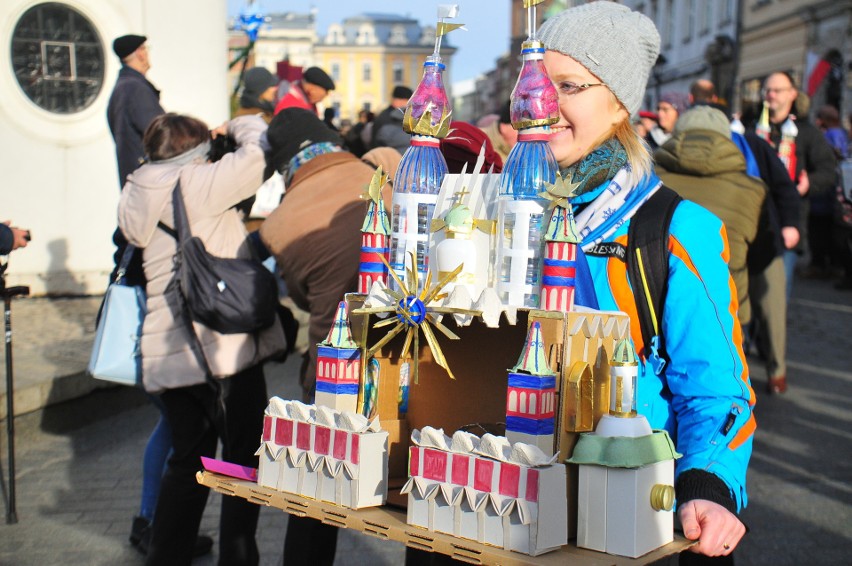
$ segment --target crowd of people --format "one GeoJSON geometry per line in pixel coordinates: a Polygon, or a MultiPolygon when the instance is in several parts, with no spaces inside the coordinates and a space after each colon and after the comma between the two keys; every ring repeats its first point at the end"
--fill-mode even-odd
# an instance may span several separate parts
{"type": "MultiPolygon", "coordinates": [[[[613,2],[595,2],[568,9],[546,21],[539,34],[545,46],[544,65],[558,93],[559,116],[548,141],[563,178],[577,187],[571,202],[601,309],[626,311],[631,317],[631,335],[641,359],[637,407],[655,429],[667,429],[683,457],[677,462],[677,512],[686,537],[697,541],[690,553],[728,559],[747,530],[737,514],[748,503],[745,479],[752,443],[755,399],[745,355],[753,345],[765,360],[768,393],[786,392],[786,307],[797,262],[805,251],[811,259],[809,274],[823,276],[844,267],[840,288],[852,288],[851,228],[833,228],[837,160],[847,158],[848,138],[835,109],[821,108],[813,125],[796,105],[802,98],[790,74],[770,73],[764,85],[764,115],[732,117],[707,79],[696,81],[689,93],[664,92],[655,111],[640,109],[649,75],[660,52],[660,36],[649,18],[613,2]],[[632,217],[670,189],[681,195],[667,230],[666,286],[656,339],[649,343],[640,331],[635,294],[622,256],[592,251],[626,247],[632,217]]],[[[320,116],[318,107],[336,84],[320,67],[307,68],[300,79],[284,86],[265,68],[248,69],[234,118],[213,130],[197,119],[162,109],[157,89],[144,77],[151,65],[143,35],[116,38],[112,49],[123,64],[108,110],[122,188],[115,239],[119,258],[128,244],[138,248],[132,277],[147,290],[148,311],[142,333],[143,384],[161,415],[145,450],[140,512],[133,520],[130,539],[151,564],[184,563],[211,550],[212,538],[197,533],[208,492],[194,480],[199,456],[214,456],[221,441],[225,460],[253,467],[267,395],[262,363],[290,349],[280,324],[256,333],[222,334],[182,319],[176,294],[173,192],[180,185],[191,230],[216,256],[249,258],[271,255],[294,303],[309,314],[309,344],[324,339],[342,295],[356,289],[365,201],[359,198],[377,166],[392,178],[410,139],[401,124],[411,87],[395,85],[388,106],[376,115],[364,109],[355,123],[336,124],[333,113],[320,116]],[[251,235],[246,229],[246,208],[240,206],[276,173],[286,188],[280,204],[251,235]],[[221,136],[233,141],[225,155],[211,158],[210,143],[221,136]]],[[[455,122],[440,146],[452,174],[472,165],[484,147],[485,171],[499,172],[517,140],[508,102],[474,124],[455,122]]],[[[257,564],[255,536],[259,507],[238,498],[224,497],[219,536],[219,564],[257,564]]],[[[284,543],[285,563],[332,563],[337,531],[318,522],[293,517],[284,543]]],[[[316,346],[305,351],[299,377],[305,402],[313,401],[316,346]]],[[[4,246],[10,228],[0,225],[4,246]]],[[[383,202],[392,202],[388,184],[383,202]]]]}

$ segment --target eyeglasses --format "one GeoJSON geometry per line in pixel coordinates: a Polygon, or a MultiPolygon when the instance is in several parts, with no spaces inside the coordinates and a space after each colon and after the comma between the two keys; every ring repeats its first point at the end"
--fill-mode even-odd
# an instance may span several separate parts
{"type": "Polygon", "coordinates": [[[571,96],[576,94],[589,88],[597,86],[607,86],[603,83],[586,83],[578,85],[570,82],[563,82],[558,84],[558,88],[561,94],[571,96]]]}
{"type": "Polygon", "coordinates": [[[779,94],[793,89],[790,87],[783,87],[779,88],[763,88],[760,93],[764,96],[768,94],[779,94]]]}

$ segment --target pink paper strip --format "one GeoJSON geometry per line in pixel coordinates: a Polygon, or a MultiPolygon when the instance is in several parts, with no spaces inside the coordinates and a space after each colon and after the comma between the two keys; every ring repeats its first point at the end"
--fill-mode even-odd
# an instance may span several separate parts
{"type": "Polygon", "coordinates": [[[205,457],[201,457],[202,464],[205,470],[216,473],[239,479],[253,482],[257,482],[257,469],[243,466],[215,459],[205,457]]]}

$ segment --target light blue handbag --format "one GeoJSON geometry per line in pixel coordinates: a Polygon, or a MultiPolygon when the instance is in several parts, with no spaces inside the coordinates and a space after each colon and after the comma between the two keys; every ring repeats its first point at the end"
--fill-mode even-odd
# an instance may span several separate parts
{"type": "Polygon", "coordinates": [[[142,287],[126,285],[123,278],[135,247],[129,245],[123,254],[115,282],[108,286],[105,296],[92,351],[87,370],[90,375],[95,378],[131,386],[141,383],[141,343],[142,325],[146,311],[146,296],[142,287]]]}

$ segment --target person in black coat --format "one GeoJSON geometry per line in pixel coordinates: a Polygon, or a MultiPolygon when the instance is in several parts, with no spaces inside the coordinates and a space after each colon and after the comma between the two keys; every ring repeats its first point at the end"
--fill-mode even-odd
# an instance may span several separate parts
{"type": "Polygon", "coordinates": [[[754,340],[764,361],[767,374],[767,392],[773,394],[786,392],[786,336],[787,288],[784,261],[785,251],[794,249],[799,241],[800,217],[799,213],[800,197],[786,169],[771,146],[764,140],[752,132],[743,134],[768,191],[759,219],[757,236],[750,246],[747,258],[749,273],[749,293],[753,309],[751,336],[754,340]]]}
{"type": "Polygon", "coordinates": [[[370,148],[387,146],[396,149],[401,153],[405,152],[409,145],[410,137],[403,129],[403,121],[404,111],[409,99],[413,93],[412,89],[398,84],[392,91],[390,105],[377,115],[372,124],[370,148]]]}
{"type": "Polygon", "coordinates": [[[119,174],[119,184],[122,188],[128,175],[140,166],[144,155],[142,138],[146,128],[155,117],[165,113],[159,102],[160,92],[144,76],[150,68],[149,56],[146,44],[147,38],[143,36],[127,35],[116,39],[113,44],[113,50],[122,62],[122,66],[108,104],[107,119],[115,143],[119,174]]]}

